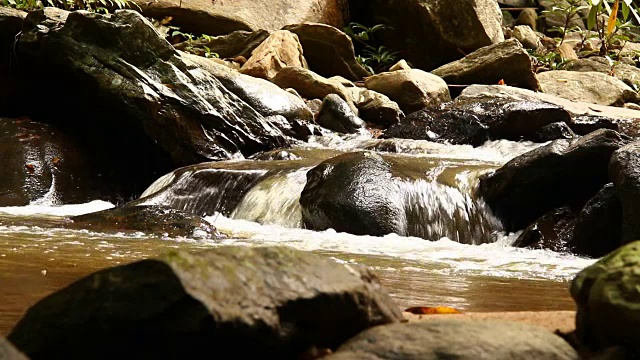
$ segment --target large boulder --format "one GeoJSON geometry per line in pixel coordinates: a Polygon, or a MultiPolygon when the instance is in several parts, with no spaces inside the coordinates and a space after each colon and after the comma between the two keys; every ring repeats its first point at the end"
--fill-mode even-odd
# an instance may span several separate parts
{"type": "Polygon", "coordinates": [[[616,249],[622,245],[621,229],[622,225],[622,212],[621,201],[612,183],[606,185],[592,198],[587,202],[578,214],[572,238],[569,243],[570,251],[576,254],[595,258],[599,258],[616,249]]]}
{"type": "Polygon", "coordinates": [[[569,207],[562,207],[557,209],[552,210],[536,220],[526,228],[513,244],[516,247],[523,247],[537,249],[546,249],[558,252],[568,252],[568,244],[572,239],[574,229],[576,221],[576,212],[569,207]]]}
{"type": "Polygon", "coordinates": [[[609,164],[609,175],[614,185],[622,206],[622,242],[625,243],[640,239],[640,224],[638,220],[640,209],[640,142],[636,141],[621,148],[614,153],[609,164]]]}
{"type": "Polygon", "coordinates": [[[557,96],[509,86],[499,85],[472,85],[465,88],[455,101],[466,102],[486,99],[503,98],[518,100],[541,101],[557,105],[565,109],[573,118],[569,125],[578,135],[583,135],[600,128],[612,129],[635,138],[640,136],[640,111],[618,107],[606,106],[579,101],[573,101],[557,96]]]}
{"type": "Polygon", "coordinates": [[[615,63],[611,64],[607,58],[595,56],[576,60],[570,62],[563,68],[566,70],[584,72],[599,72],[614,76],[628,85],[637,89],[640,84],[640,69],[625,63],[615,63]]]}
{"type": "Polygon", "coordinates": [[[638,97],[635,91],[630,87],[620,80],[612,76],[598,72],[584,72],[560,70],[554,70],[541,73],[537,75],[539,81],[543,92],[564,98],[573,101],[582,101],[590,103],[611,106],[620,106],[627,102],[638,102],[638,97]]]}
{"type": "Polygon", "coordinates": [[[364,331],[340,347],[336,353],[324,358],[328,360],[443,360],[447,359],[470,360],[508,359],[521,360],[545,359],[562,360],[576,360],[580,358],[578,354],[564,339],[541,327],[522,323],[496,320],[466,320],[441,318],[426,321],[380,326],[364,331]]]}
{"type": "Polygon", "coordinates": [[[274,31],[280,29],[285,25],[312,22],[328,24],[341,29],[347,22],[349,11],[347,1],[343,0],[251,0],[192,0],[184,2],[180,0],[159,0],[151,2],[142,2],[138,4],[141,8],[144,15],[159,19],[171,17],[171,24],[180,27],[181,31],[197,34],[224,35],[236,30],[253,31],[263,29],[274,31]]]}
{"type": "Polygon", "coordinates": [[[27,118],[15,119],[0,118],[0,163],[2,167],[0,174],[0,206],[22,206],[37,202],[47,204],[83,203],[98,198],[116,200],[108,197],[107,184],[102,183],[96,174],[99,170],[98,164],[92,164],[74,143],[62,133],[48,125],[32,121],[27,118]]]}
{"type": "Polygon", "coordinates": [[[290,122],[294,122],[298,120],[305,122],[309,122],[313,121],[313,114],[301,98],[282,89],[269,81],[242,74],[232,70],[225,66],[205,58],[195,55],[185,53],[181,53],[182,56],[187,58],[197,64],[203,70],[207,72],[219,80],[224,87],[261,114],[266,117],[277,115],[282,115],[290,122]]]}
{"type": "Polygon", "coordinates": [[[503,221],[507,231],[514,231],[522,229],[550,210],[566,205],[581,206],[609,181],[607,169],[612,153],[629,142],[618,133],[611,130],[601,129],[575,140],[561,139],[516,157],[494,172],[481,177],[478,191],[497,216],[503,221]]]}
{"type": "Polygon", "coordinates": [[[393,0],[374,0],[372,1],[351,1],[351,11],[354,21],[364,24],[386,24],[394,29],[381,33],[383,42],[386,47],[403,53],[407,61],[419,68],[429,70],[441,65],[460,58],[462,54],[468,54],[482,47],[498,43],[504,40],[501,24],[502,16],[496,0],[464,0],[455,2],[455,11],[452,11],[451,2],[446,0],[425,1],[421,0],[410,0],[399,3],[393,0]]]}
{"type": "Polygon", "coordinates": [[[30,308],[9,335],[9,339],[32,359],[49,358],[86,358],[153,357],[158,358],[199,357],[205,354],[233,354],[240,358],[264,357],[295,358],[311,347],[334,348],[367,327],[401,321],[402,315],[387,293],[382,289],[376,277],[364,266],[342,265],[316,255],[283,247],[275,248],[224,247],[192,253],[172,252],[158,259],[150,259],[97,272],[45,298],[30,308]]]}
{"type": "Polygon", "coordinates": [[[484,47],[473,52],[461,59],[442,66],[432,71],[432,73],[444,79],[447,83],[464,85],[473,84],[497,84],[502,80],[509,85],[538,91],[540,85],[533,70],[531,57],[516,39],[510,39],[500,43],[484,47]]]}
{"type": "Polygon", "coordinates": [[[377,74],[367,78],[365,81],[366,88],[384,94],[397,103],[406,114],[419,110],[428,106],[436,106],[442,103],[450,101],[451,98],[447,84],[444,80],[437,76],[417,69],[401,70],[377,74]]]}
{"type": "Polygon", "coordinates": [[[210,160],[223,160],[283,146],[289,142],[281,131],[250,106],[226,88],[213,76],[179,54],[153,27],[141,14],[130,10],[117,11],[111,15],[103,15],[81,11],[70,13],[55,9],[48,8],[44,11],[33,11],[27,17],[24,30],[19,42],[18,53],[24,72],[25,99],[32,99],[43,83],[63,85],[43,99],[41,106],[27,108],[34,118],[46,118],[85,142],[96,161],[103,161],[135,184],[146,183],[175,167],[210,160]],[[60,107],[71,98],[75,106],[60,107]],[[46,61],[47,67],[39,66],[46,61]]]}
{"type": "Polygon", "coordinates": [[[325,97],[317,118],[316,122],[320,125],[328,129],[342,133],[358,133],[364,131],[366,125],[363,120],[358,117],[350,108],[346,102],[336,94],[330,94],[325,97]]]}
{"type": "Polygon", "coordinates": [[[388,126],[399,122],[405,115],[396,102],[393,101],[383,94],[360,87],[352,87],[347,89],[350,93],[356,107],[358,108],[360,117],[367,122],[384,126],[388,126]]]}
{"type": "Polygon", "coordinates": [[[29,360],[23,353],[18,350],[7,340],[0,335],[0,359],[5,360],[29,360]]]}
{"type": "Polygon", "coordinates": [[[628,350],[632,354],[637,355],[640,351],[640,336],[636,330],[640,324],[640,242],[636,241],[618,249],[604,257],[594,264],[586,268],[576,275],[572,282],[570,290],[577,307],[576,322],[576,332],[582,344],[594,350],[600,350],[613,346],[620,346],[628,350]]]}
{"type": "Polygon", "coordinates": [[[252,51],[252,55],[242,67],[241,72],[248,75],[269,80],[273,79],[282,68],[290,66],[307,68],[308,66],[303,54],[303,48],[295,34],[285,30],[280,30],[273,33],[262,43],[257,48],[252,51]]]}
{"type": "Polygon", "coordinates": [[[343,32],[332,26],[318,23],[305,23],[285,26],[283,29],[295,33],[298,37],[304,51],[304,55],[310,68],[315,72],[323,76],[328,77],[338,75],[350,80],[360,80],[365,77],[370,75],[368,71],[361,66],[356,60],[353,43],[349,37],[343,32]]]}
{"type": "Polygon", "coordinates": [[[161,237],[204,239],[214,239],[222,236],[215,227],[201,217],[194,214],[163,206],[122,206],[97,212],[71,217],[65,222],[64,227],[107,233],[124,232],[138,232],[161,237]]]}

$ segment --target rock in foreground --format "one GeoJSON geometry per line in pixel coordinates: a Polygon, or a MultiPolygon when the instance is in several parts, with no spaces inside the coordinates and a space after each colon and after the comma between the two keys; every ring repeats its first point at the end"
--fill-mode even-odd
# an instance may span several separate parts
{"type": "Polygon", "coordinates": [[[560,337],[541,327],[519,323],[494,320],[477,321],[465,320],[433,319],[428,321],[380,326],[364,331],[340,347],[336,353],[325,358],[329,360],[445,360],[449,359],[464,360],[494,360],[498,359],[531,360],[537,359],[560,360],[580,359],[574,349],[560,337]]]}
{"type": "Polygon", "coordinates": [[[32,359],[51,358],[117,358],[128,357],[163,358],[195,358],[207,354],[233,354],[239,358],[256,357],[293,358],[313,346],[334,349],[350,337],[371,326],[401,321],[402,314],[366,267],[339,264],[318,256],[286,248],[223,247],[195,253],[179,252],[170,253],[160,259],[146,260],[97,272],[45,298],[32,307],[9,335],[9,339],[32,359]]]}

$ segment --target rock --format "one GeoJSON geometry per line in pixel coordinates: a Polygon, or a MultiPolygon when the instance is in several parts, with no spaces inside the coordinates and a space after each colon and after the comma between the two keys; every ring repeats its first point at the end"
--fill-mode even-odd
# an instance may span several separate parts
{"type": "Polygon", "coordinates": [[[354,88],[356,87],[354,83],[351,81],[341,76],[333,76],[326,80],[328,80],[337,83],[347,88],[354,88]]]}
{"type": "Polygon", "coordinates": [[[19,113],[14,107],[14,102],[13,98],[16,94],[17,80],[11,68],[12,64],[15,65],[15,55],[13,50],[17,35],[22,29],[24,19],[28,13],[8,7],[2,6],[0,9],[0,109],[1,111],[0,116],[19,116],[24,115],[19,113]]]}
{"type": "Polygon", "coordinates": [[[525,228],[530,223],[550,210],[563,206],[581,206],[609,181],[606,169],[613,152],[628,142],[618,133],[611,130],[601,129],[575,140],[561,139],[512,159],[492,174],[481,176],[478,193],[502,221],[507,231],[514,231],[525,228]]]}
{"type": "Polygon", "coordinates": [[[302,158],[293,152],[286,150],[274,150],[267,152],[262,152],[251,156],[251,159],[256,160],[264,161],[281,160],[297,160],[302,158]]]}
{"type": "Polygon", "coordinates": [[[533,6],[535,4],[534,0],[498,0],[498,4],[508,7],[520,8],[533,6]]]}
{"type": "Polygon", "coordinates": [[[299,67],[286,67],[280,71],[272,81],[282,88],[290,88],[294,89],[302,96],[308,99],[321,99],[330,94],[337,94],[350,105],[351,109],[357,112],[357,109],[354,104],[349,91],[342,85],[333,81],[328,80],[310,70],[299,67]]]}
{"type": "Polygon", "coordinates": [[[180,27],[181,31],[196,34],[225,35],[237,30],[254,31],[262,29],[273,31],[280,29],[285,25],[309,22],[323,23],[341,28],[348,22],[348,2],[340,0],[275,0],[213,0],[192,0],[188,2],[181,2],[177,0],[160,0],[152,2],[139,3],[144,15],[158,19],[162,19],[168,16],[172,18],[171,24],[180,27]]]}
{"type": "Polygon", "coordinates": [[[387,96],[374,91],[359,87],[348,88],[355,105],[358,108],[360,117],[364,120],[371,123],[387,126],[397,123],[405,116],[404,112],[399,108],[398,104],[387,97],[387,96]]]}
{"type": "Polygon", "coordinates": [[[637,220],[639,213],[638,200],[640,200],[640,142],[637,141],[620,148],[612,155],[609,167],[609,175],[614,185],[622,206],[622,244],[637,240],[640,238],[640,225],[637,220]]]}
{"type": "Polygon", "coordinates": [[[32,121],[28,118],[14,119],[0,118],[0,157],[3,169],[0,178],[0,207],[11,206],[23,206],[33,203],[47,203],[56,204],[83,203],[99,198],[116,200],[108,195],[114,195],[116,189],[110,188],[95,175],[100,169],[99,164],[92,164],[72,140],[59,131],[45,124],[32,121]]]}
{"type": "Polygon", "coordinates": [[[448,88],[447,83],[438,76],[416,69],[402,70],[377,74],[370,77],[365,80],[365,86],[369,89],[384,94],[397,103],[405,113],[410,113],[421,109],[428,106],[435,106],[451,100],[450,94],[448,88]]]}
{"type": "Polygon", "coordinates": [[[531,141],[538,142],[545,142],[560,139],[570,139],[574,138],[578,136],[569,126],[566,122],[555,122],[544,126],[529,138],[531,141]]]}
{"type": "Polygon", "coordinates": [[[541,327],[522,323],[497,320],[466,320],[441,318],[424,321],[380,326],[364,331],[341,346],[335,354],[323,358],[329,360],[363,359],[368,360],[439,360],[450,359],[465,360],[488,359],[580,359],[578,353],[562,338],[541,327]]]}
{"type": "Polygon", "coordinates": [[[389,69],[390,73],[391,71],[406,70],[410,70],[412,69],[406,61],[407,60],[402,59],[392,66],[389,69]]]}
{"type": "Polygon", "coordinates": [[[573,47],[568,43],[564,43],[562,44],[556,48],[555,52],[564,60],[577,60],[578,56],[575,51],[573,47]]]}
{"type": "Polygon", "coordinates": [[[571,241],[576,221],[576,213],[570,207],[562,207],[550,211],[528,226],[512,245],[516,247],[538,249],[546,249],[558,252],[568,252],[568,243],[571,241]]]}
{"type": "Polygon", "coordinates": [[[276,115],[281,115],[291,122],[296,120],[307,121],[313,121],[313,115],[311,111],[300,97],[283,90],[276,85],[263,79],[259,79],[230,70],[223,66],[204,58],[194,55],[182,53],[181,55],[196,63],[201,68],[216,78],[224,87],[261,114],[266,117],[276,115]]]}
{"type": "Polygon", "coordinates": [[[628,358],[634,358],[640,351],[640,339],[636,330],[640,324],[640,316],[638,312],[638,300],[640,296],[640,278],[638,270],[640,266],[640,242],[636,241],[619,248],[577,274],[571,284],[570,293],[577,305],[576,324],[576,332],[581,343],[594,350],[600,350],[617,345],[634,354],[628,358]]]}
{"type": "Polygon", "coordinates": [[[640,105],[632,103],[625,103],[623,106],[623,108],[627,108],[633,110],[640,110],[640,105]]]}
{"type": "Polygon", "coordinates": [[[302,46],[299,41],[297,35],[285,30],[280,30],[273,33],[253,51],[251,56],[241,69],[242,73],[263,79],[272,80],[282,68],[290,66],[308,68],[307,63],[303,55],[303,51],[302,46]]]}
{"type": "Polygon", "coordinates": [[[581,72],[561,70],[554,70],[541,73],[537,75],[541,85],[543,92],[568,99],[572,101],[583,101],[596,104],[614,106],[620,106],[627,102],[638,102],[638,97],[635,91],[627,85],[614,77],[604,74],[596,72],[581,72]]]}
{"type": "Polygon", "coordinates": [[[620,199],[617,194],[613,184],[607,184],[592,198],[587,202],[578,215],[574,230],[573,237],[569,244],[571,251],[576,254],[596,258],[601,257],[621,246],[622,209],[620,199]]]}
{"type": "Polygon", "coordinates": [[[535,90],[539,89],[539,85],[533,70],[531,58],[519,42],[515,39],[510,39],[503,42],[485,47],[475,51],[461,59],[442,66],[432,71],[432,73],[442,78],[449,84],[458,84],[462,85],[475,84],[498,84],[501,79],[509,85],[535,90]]]}
{"type": "Polygon", "coordinates": [[[272,356],[276,358],[294,358],[312,346],[334,348],[367,327],[401,321],[402,314],[371,272],[363,266],[338,264],[331,260],[285,247],[224,247],[196,252],[173,251],[157,259],[149,259],[96,272],[45,298],[32,306],[11,332],[8,338],[30,357],[84,358],[151,357],[157,358],[196,357],[206,353],[234,354],[238,357],[272,356]]]}
{"type": "Polygon", "coordinates": [[[583,135],[600,128],[616,129],[621,133],[633,137],[640,137],[640,121],[636,121],[640,116],[640,111],[616,107],[605,106],[578,101],[572,101],[556,96],[503,85],[472,85],[465,88],[455,101],[474,101],[486,99],[492,99],[497,97],[510,99],[548,102],[562,107],[572,115],[572,121],[569,125],[578,135],[583,135]]]}
{"type": "Polygon", "coordinates": [[[365,125],[364,121],[354,114],[346,102],[336,94],[330,94],[325,97],[316,122],[320,125],[328,129],[342,133],[357,133],[365,130],[365,125]]]}
{"type": "MultiPolygon", "coordinates": [[[[582,30],[587,29],[579,14],[576,14],[570,18],[567,25],[567,16],[563,14],[563,15],[549,13],[547,16],[543,17],[543,22],[544,32],[550,36],[555,37],[560,36],[559,31],[553,28],[561,28],[568,25],[568,28],[576,27],[582,30]]],[[[568,7],[568,0],[538,0],[539,5],[543,10],[550,11],[555,7],[568,7]]]]}
{"type": "Polygon", "coordinates": [[[335,75],[341,76],[349,80],[360,80],[365,77],[371,75],[356,60],[354,49],[351,39],[343,32],[330,25],[315,23],[305,23],[285,26],[283,29],[295,33],[298,37],[304,51],[304,56],[313,71],[323,76],[328,77],[335,75]]]}
{"type": "Polygon", "coordinates": [[[602,57],[592,57],[588,58],[575,60],[568,63],[565,70],[585,72],[594,71],[614,76],[629,86],[635,89],[640,86],[640,71],[637,67],[622,63],[614,64],[610,64],[606,58],[602,57]]]}
{"type": "Polygon", "coordinates": [[[537,13],[535,9],[530,8],[522,10],[516,19],[515,22],[516,25],[522,25],[530,27],[533,31],[537,30],[537,17],[538,19],[537,13]]]}
{"type": "MultiPolygon", "coordinates": [[[[107,144],[99,153],[118,145],[118,151],[109,151],[108,156],[126,164],[114,164],[114,168],[139,167],[155,161],[154,157],[171,157],[173,168],[203,161],[227,159],[287,145],[288,141],[279,129],[273,128],[259,113],[228,90],[214,77],[178,53],[167,41],[161,38],[151,24],[138,13],[130,10],[122,10],[110,15],[82,12],[69,13],[66,23],[62,24],[41,11],[32,12],[27,16],[25,29],[20,39],[19,56],[30,72],[29,83],[67,84],[51,95],[51,106],[32,110],[50,116],[61,99],[74,99],[74,108],[57,115],[56,122],[92,142],[100,142],[96,134],[108,140],[107,144]],[[93,120],[87,125],[72,122],[76,114],[92,114],[93,120]],[[46,60],[57,71],[37,70],[36,65],[46,60]],[[151,143],[148,147],[140,149],[140,143],[151,143]],[[83,109],[81,104],[90,104],[89,109],[83,109]]],[[[168,171],[165,167],[153,169],[155,178],[158,171],[168,171]]]]}
{"type": "Polygon", "coordinates": [[[515,19],[513,15],[508,11],[502,10],[502,19],[503,33],[505,37],[505,39],[508,39],[512,36],[507,36],[510,30],[514,27],[515,23],[515,19]]]}
{"type": "Polygon", "coordinates": [[[204,47],[206,46],[212,53],[216,53],[221,58],[234,58],[238,56],[244,57],[245,59],[250,57],[253,50],[266,40],[270,34],[267,30],[262,30],[250,31],[238,30],[225,35],[218,36],[200,40],[187,41],[174,45],[176,49],[185,51],[187,47],[191,47],[191,51],[200,56],[204,56],[205,52],[204,47]]]}
{"type": "Polygon", "coordinates": [[[153,235],[162,237],[204,239],[213,239],[222,237],[215,227],[201,217],[187,212],[162,206],[124,206],[69,218],[64,226],[69,228],[82,229],[104,233],[127,232],[142,232],[148,235],[153,235]]]}
{"type": "Polygon", "coordinates": [[[29,360],[23,353],[18,350],[7,340],[0,336],[0,359],[5,360],[29,360]]]}
{"type": "Polygon", "coordinates": [[[381,23],[390,26],[394,30],[384,33],[384,42],[380,44],[403,54],[414,67],[428,70],[460,58],[460,53],[467,54],[485,46],[498,43],[504,40],[501,24],[502,18],[500,9],[495,0],[463,0],[456,3],[455,13],[451,11],[451,3],[446,0],[435,0],[431,1],[415,0],[405,1],[400,7],[395,0],[377,0],[365,2],[357,7],[352,3],[353,21],[365,24],[376,24],[381,23]]]}
{"type": "Polygon", "coordinates": [[[514,27],[513,33],[513,37],[521,43],[523,47],[527,49],[536,50],[542,47],[540,40],[533,29],[529,26],[525,25],[518,25],[514,27]]]}

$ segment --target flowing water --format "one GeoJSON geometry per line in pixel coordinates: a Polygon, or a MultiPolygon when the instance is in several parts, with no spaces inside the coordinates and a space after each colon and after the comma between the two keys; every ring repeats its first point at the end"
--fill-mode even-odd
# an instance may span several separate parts
{"type": "Polygon", "coordinates": [[[54,205],[43,201],[24,207],[0,208],[0,333],[7,333],[28,307],[44,296],[98,269],[157,255],[170,249],[197,249],[231,245],[254,246],[277,245],[313,252],[340,262],[367,264],[377,272],[382,282],[401,307],[444,305],[467,311],[563,310],[574,309],[568,294],[568,281],[580,270],[595,260],[541,250],[520,249],[510,246],[519,234],[503,234],[499,222],[473,193],[479,175],[497,168],[513,157],[540,145],[496,140],[479,147],[443,145],[420,141],[325,138],[313,138],[309,143],[289,151],[293,160],[265,161],[240,160],[215,164],[211,170],[215,185],[203,183],[197,196],[153,193],[175,183],[177,175],[168,175],[155,182],[143,195],[150,195],[148,203],[168,202],[190,210],[197,209],[230,238],[218,241],[155,237],[140,233],[96,233],[84,230],[69,230],[59,226],[64,216],[78,215],[110,208],[114,205],[101,201],[71,205],[54,205]],[[409,232],[421,237],[390,234],[383,237],[359,236],[327,230],[318,232],[304,229],[298,200],[306,180],[306,172],[317,163],[339,152],[366,149],[384,152],[384,157],[416,176],[412,181],[404,178],[401,194],[395,194],[408,205],[409,232]],[[244,188],[241,196],[234,200],[232,195],[244,188]]]}

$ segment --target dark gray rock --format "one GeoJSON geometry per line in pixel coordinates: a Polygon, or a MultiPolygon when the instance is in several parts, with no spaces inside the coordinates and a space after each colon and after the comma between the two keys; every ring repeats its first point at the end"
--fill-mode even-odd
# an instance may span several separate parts
{"type": "Polygon", "coordinates": [[[14,46],[18,33],[22,30],[24,19],[27,13],[23,11],[14,9],[9,7],[1,6],[0,9],[0,116],[22,116],[14,107],[14,102],[13,97],[16,96],[16,79],[14,73],[16,71],[10,68],[16,66],[16,58],[14,52],[14,46]]]}
{"type": "Polygon", "coordinates": [[[581,135],[585,135],[599,129],[608,129],[618,131],[620,132],[620,119],[617,119],[604,116],[590,115],[581,115],[573,117],[570,123],[570,127],[576,134],[581,135]]]}
{"type": "Polygon", "coordinates": [[[214,239],[222,237],[215,227],[201,217],[194,214],[162,206],[124,206],[88,214],[70,217],[63,226],[76,229],[87,229],[93,231],[108,233],[123,232],[142,232],[148,235],[202,239],[214,239]]]}
{"type": "Polygon", "coordinates": [[[616,249],[622,245],[621,233],[622,221],[622,211],[621,202],[617,194],[613,184],[607,184],[592,198],[587,202],[579,213],[576,222],[572,239],[569,243],[570,251],[576,254],[596,258],[601,257],[616,249]]]}
{"type": "Polygon", "coordinates": [[[577,135],[569,126],[566,122],[556,122],[549,124],[542,127],[535,133],[528,138],[535,142],[545,142],[560,139],[571,139],[577,137],[577,135]]]}
{"type": "Polygon", "coordinates": [[[336,353],[323,359],[332,360],[362,359],[367,360],[488,360],[499,359],[532,360],[536,359],[575,360],[580,358],[574,349],[560,337],[541,327],[522,323],[491,320],[432,319],[428,321],[388,325],[372,328],[361,333],[341,346],[336,353]]]}
{"type": "Polygon", "coordinates": [[[620,148],[612,155],[609,167],[609,175],[614,185],[622,206],[622,244],[640,239],[640,223],[638,219],[640,208],[640,142],[637,141],[620,148]]]}
{"type": "Polygon", "coordinates": [[[225,247],[196,252],[172,252],[158,259],[150,259],[97,272],[45,298],[30,308],[9,335],[9,339],[32,359],[51,358],[90,358],[109,359],[125,357],[151,357],[155,358],[198,357],[208,353],[231,354],[240,358],[258,357],[295,358],[310,347],[335,348],[367,327],[401,321],[402,314],[371,272],[363,266],[338,264],[322,257],[284,247],[267,248],[225,247]]]}
{"type": "Polygon", "coordinates": [[[561,139],[517,157],[513,159],[492,174],[485,175],[481,178],[478,191],[497,216],[501,219],[509,232],[525,228],[530,223],[550,210],[563,206],[581,206],[608,182],[607,166],[613,152],[629,142],[616,131],[601,129],[576,140],[561,139]]]}
{"type": "Polygon", "coordinates": [[[346,102],[339,96],[335,94],[330,94],[323,99],[323,103],[316,120],[318,124],[328,129],[342,133],[357,133],[365,129],[366,123],[354,113],[346,102]]]}
{"type": "Polygon", "coordinates": [[[568,207],[562,207],[548,212],[526,228],[514,243],[513,246],[518,247],[523,247],[535,249],[546,249],[558,252],[568,252],[568,244],[572,239],[574,228],[576,221],[576,215],[575,211],[568,207]]]}
{"type": "Polygon", "coordinates": [[[191,41],[187,41],[174,45],[176,49],[185,51],[188,47],[191,53],[192,52],[203,57],[206,53],[204,47],[208,48],[210,52],[215,53],[221,58],[233,58],[241,56],[247,59],[251,56],[252,51],[259,45],[269,36],[269,31],[261,30],[252,31],[240,30],[234,31],[228,34],[199,40],[191,41]]]}

